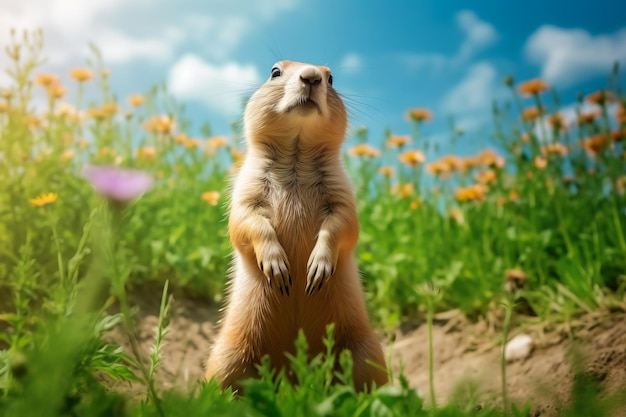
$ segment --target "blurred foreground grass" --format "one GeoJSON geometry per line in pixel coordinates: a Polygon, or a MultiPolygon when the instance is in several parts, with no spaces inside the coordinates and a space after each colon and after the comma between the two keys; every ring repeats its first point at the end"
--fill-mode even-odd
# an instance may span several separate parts
{"type": "MultiPolygon", "coordinates": [[[[206,123],[201,129],[202,137],[189,137],[190,122],[162,86],[120,100],[109,88],[109,74],[95,53],[87,68],[73,68],[68,77],[40,72],[42,35],[14,35],[14,43],[6,47],[12,84],[0,88],[0,404],[3,415],[198,415],[211,413],[258,415],[427,415],[421,401],[405,383],[368,394],[355,394],[348,382],[331,387],[332,369],[323,367],[298,388],[272,377],[250,383],[245,398],[234,401],[212,384],[200,387],[194,396],[153,391],[154,372],[159,364],[159,338],[164,338],[165,316],[150,364],[142,364],[117,347],[99,341],[99,334],[119,323],[132,330],[128,288],[168,281],[173,287],[220,302],[227,277],[230,247],[225,229],[227,177],[237,170],[242,154],[239,126],[234,125],[232,137],[214,137],[206,123]],[[88,164],[142,169],[153,177],[152,191],[127,203],[107,203],[82,176],[88,164]],[[101,371],[121,380],[142,380],[149,396],[139,405],[104,390],[93,375],[101,371]],[[108,316],[105,308],[115,301],[122,305],[122,315],[108,316]]],[[[438,310],[457,308],[469,316],[482,315],[510,299],[525,307],[523,312],[544,321],[566,321],[583,312],[599,309],[626,309],[626,236],[625,157],[626,113],[622,97],[617,94],[616,70],[607,89],[581,97],[570,121],[559,111],[557,99],[547,100],[549,87],[539,79],[517,84],[505,79],[512,92],[510,104],[494,104],[493,147],[469,156],[437,153],[420,130],[433,116],[426,108],[406,111],[412,135],[369,138],[367,128],[357,128],[347,142],[345,160],[357,190],[361,234],[357,253],[374,321],[387,330],[431,307],[438,310]]],[[[468,409],[439,409],[436,415],[464,415],[472,410],[468,409]]],[[[305,356],[294,359],[308,369],[305,356]]],[[[462,140],[462,132],[452,132],[456,140],[462,140]]]]}

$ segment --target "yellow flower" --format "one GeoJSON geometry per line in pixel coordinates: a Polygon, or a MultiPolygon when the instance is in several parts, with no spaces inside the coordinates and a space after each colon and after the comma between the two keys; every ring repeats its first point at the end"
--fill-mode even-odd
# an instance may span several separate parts
{"type": "Polygon", "coordinates": [[[470,186],[457,188],[455,191],[455,198],[460,202],[465,202],[474,200],[481,201],[485,199],[485,194],[488,190],[487,186],[480,184],[476,184],[470,186]]]}
{"type": "Polygon", "coordinates": [[[56,75],[43,73],[44,74],[40,74],[35,78],[34,83],[36,85],[43,86],[41,87],[47,88],[59,84],[59,79],[56,75]]]}
{"type": "Polygon", "coordinates": [[[93,73],[89,69],[83,68],[74,68],[70,70],[70,73],[71,77],[78,81],[80,83],[85,82],[89,80],[93,77],[93,73]]]}
{"type": "Polygon", "coordinates": [[[0,102],[0,113],[5,112],[8,110],[8,103],[4,102],[0,102]]]}
{"type": "Polygon", "coordinates": [[[387,142],[388,146],[393,147],[401,147],[408,144],[410,141],[409,135],[390,135],[387,142]]]}
{"type": "Polygon", "coordinates": [[[378,171],[381,175],[389,177],[393,177],[395,174],[395,170],[393,167],[389,166],[381,166],[378,171]]]}
{"type": "Polygon", "coordinates": [[[213,206],[216,206],[220,197],[220,193],[216,191],[210,191],[202,193],[202,199],[208,203],[213,206]]]}
{"type": "Polygon", "coordinates": [[[141,159],[149,160],[153,160],[155,159],[157,155],[157,151],[155,147],[150,146],[148,147],[142,147],[137,150],[137,157],[141,159]]]}
{"type": "Polygon", "coordinates": [[[157,115],[146,121],[143,125],[143,128],[149,132],[153,133],[164,134],[169,134],[173,132],[175,127],[175,120],[167,115],[157,115]]]}
{"type": "Polygon", "coordinates": [[[399,160],[403,163],[412,167],[414,167],[421,163],[425,161],[425,156],[422,151],[416,150],[409,150],[399,155],[399,160]]]}
{"type": "Polygon", "coordinates": [[[548,164],[548,160],[545,158],[541,156],[537,155],[534,159],[534,164],[536,168],[540,169],[544,169],[546,168],[548,164]]]}
{"type": "Polygon", "coordinates": [[[410,202],[410,207],[412,210],[416,210],[423,202],[423,199],[420,197],[415,199],[410,202]]]}
{"type": "Polygon", "coordinates": [[[544,145],[541,149],[542,154],[547,155],[553,154],[562,156],[566,156],[568,154],[568,150],[567,146],[559,142],[555,142],[544,145]]]}
{"type": "Polygon", "coordinates": [[[408,120],[420,122],[425,121],[429,121],[433,118],[432,114],[429,109],[423,108],[415,108],[407,111],[406,116],[408,120]]]}
{"type": "Polygon", "coordinates": [[[138,94],[133,94],[128,97],[128,100],[129,104],[135,107],[139,107],[145,103],[145,99],[142,95],[138,94]]]}
{"type": "Polygon", "coordinates": [[[75,151],[72,149],[65,149],[67,150],[63,151],[59,158],[63,161],[68,161],[72,159],[75,155],[75,151]]]}
{"type": "Polygon", "coordinates": [[[225,147],[228,145],[228,141],[227,137],[223,136],[216,136],[218,137],[214,137],[208,138],[206,142],[207,146],[209,146],[213,148],[218,148],[225,147]]]}
{"type": "Polygon", "coordinates": [[[65,94],[65,90],[63,86],[60,84],[54,84],[56,85],[52,85],[47,88],[47,93],[49,97],[54,99],[58,99],[62,98],[65,94]]]}
{"type": "Polygon", "coordinates": [[[398,184],[391,187],[391,193],[394,194],[398,194],[401,198],[405,198],[410,196],[413,194],[414,190],[414,185],[411,183],[405,183],[403,184],[398,184]]]}
{"type": "Polygon", "coordinates": [[[540,115],[541,113],[539,109],[535,106],[531,107],[529,107],[525,108],[522,112],[521,118],[524,120],[529,121],[533,121],[537,119],[540,115]]]}
{"type": "Polygon", "coordinates": [[[56,193],[44,193],[46,194],[42,194],[35,198],[29,200],[29,201],[32,205],[40,207],[49,204],[53,203],[57,200],[58,196],[56,193]]]}
{"type": "Polygon", "coordinates": [[[567,130],[567,127],[563,115],[559,113],[552,113],[548,118],[548,124],[553,127],[553,129],[561,131],[563,131],[567,130]]]}
{"type": "Polygon", "coordinates": [[[348,152],[349,155],[353,156],[376,157],[380,156],[380,152],[378,149],[366,144],[359,144],[351,148],[348,152]]]}
{"type": "Polygon", "coordinates": [[[496,171],[492,169],[489,169],[484,171],[478,172],[474,175],[475,181],[481,184],[488,184],[496,182],[497,177],[496,175],[496,171]]]}
{"type": "Polygon", "coordinates": [[[538,95],[543,92],[550,88],[548,84],[544,81],[540,79],[531,79],[530,81],[523,82],[518,85],[518,91],[524,96],[538,95]]]}
{"type": "Polygon", "coordinates": [[[39,118],[35,116],[27,115],[22,118],[22,123],[26,126],[33,129],[41,127],[43,125],[43,121],[39,118]]]}
{"type": "Polygon", "coordinates": [[[485,150],[480,152],[477,156],[477,160],[480,165],[487,166],[492,166],[496,167],[501,168],[505,165],[505,161],[503,157],[499,156],[496,152],[490,149],[485,150]]]}

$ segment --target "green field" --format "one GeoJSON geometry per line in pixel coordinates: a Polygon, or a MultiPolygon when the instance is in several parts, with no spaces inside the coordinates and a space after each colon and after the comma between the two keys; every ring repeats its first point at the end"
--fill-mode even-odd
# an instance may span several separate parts
{"type": "MultiPolygon", "coordinates": [[[[451,407],[429,408],[401,376],[395,376],[395,384],[364,395],[353,392],[349,372],[338,376],[341,383],[333,385],[332,359],[318,357],[314,365],[307,364],[304,340],[293,364],[301,384],[295,388],[265,368],[261,380],[247,382],[246,395],[235,399],[212,384],[199,384],[195,393],[156,392],[153,377],[161,362],[160,347],[167,333],[166,300],[150,363],[137,363],[134,354],[99,340],[100,334],[118,324],[133,330],[133,310],[128,297],[130,289],[169,285],[168,289],[222,303],[231,249],[226,228],[228,182],[244,153],[238,124],[230,137],[212,137],[207,123],[198,137],[189,134],[191,123],[163,86],[129,97],[118,97],[108,86],[108,73],[96,56],[86,67],[77,67],[69,74],[79,93],[70,96],[57,75],[40,72],[41,35],[29,34],[8,45],[4,60],[13,83],[0,91],[0,416],[195,415],[335,415],[339,416],[474,415],[475,411],[451,407]],[[88,164],[140,169],[153,179],[152,188],[142,195],[122,203],[95,192],[83,171],[88,164]],[[136,380],[145,385],[145,398],[131,399],[103,388],[97,376],[103,372],[121,381],[136,380]],[[120,314],[110,314],[111,305],[119,306],[120,314]]],[[[345,162],[356,188],[361,229],[357,253],[373,322],[382,330],[393,330],[405,321],[456,308],[473,319],[499,308],[547,323],[567,322],[586,312],[624,308],[626,281],[626,148],[626,104],[616,91],[617,70],[609,77],[608,90],[581,95],[579,105],[586,101],[598,104],[598,113],[578,113],[576,124],[566,126],[558,114],[558,101],[544,83],[504,80],[512,92],[508,102],[494,104],[491,147],[470,155],[436,152],[421,128],[432,117],[426,109],[406,109],[411,136],[370,137],[366,127],[353,129],[345,146],[345,162]]],[[[452,143],[466,140],[461,131],[452,131],[452,143]]],[[[482,410],[479,415],[502,415],[500,411],[482,410]]],[[[526,415],[519,409],[510,415],[526,415]]]]}

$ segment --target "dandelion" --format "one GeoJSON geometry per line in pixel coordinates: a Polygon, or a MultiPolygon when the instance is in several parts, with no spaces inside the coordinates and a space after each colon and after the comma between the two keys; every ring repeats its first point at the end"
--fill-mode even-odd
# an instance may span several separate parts
{"type": "Polygon", "coordinates": [[[412,167],[416,167],[419,164],[425,162],[425,156],[422,151],[416,150],[409,150],[399,155],[398,158],[400,162],[412,167]]]}
{"type": "Polygon", "coordinates": [[[611,92],[602,90],[600,90],[595,92],[588,95],[587,94],[586,100],[587,102],[594,103],[599,105],[603,105],[608,102],[613,101],[613,96],[611,92]]]}
{"type": "Polygon", "coordinates": [[[534,164],[537,169],[544,169],[546,168],[548,164],[548,160],[545,158],[541,156],[537,155],[534,159],[534,164]]]}
{"type": "Polygon", "coordinates": [[[58,76],[57,76],[53,74],[43,73],[43,74],[36,75],[38,76],[34,79],[34,84],[45,88],[49,88],[60,83],[58,76]]]}
{"type": "Polygon", "coordinates": [[[390,166],[381,166],[378,170],[379,173],[384,176],[390,178],[395,176],[395,171],[394,167],[390,166]]]}
{"type": "Polygon", "coordinates": [[[217,205],[220,197],[220,193],[216,191],[210,191],[202,193],[202,200],[206,201],[209,205],[215,206],[217,205]]]}
{"type": "Polygon", "coordinates": [[[414,121],[418,122],[427,121],[431,121],[433,117],[431,111],[425,108],[415,108],[407,111],[406,116],[409,121],[414,121]]]}
{"type": "Polygon", "coordinates": [[[387,141],[388,146],[391,147],[398,147],[400,148],[406,145],[410,142],[410,138],[409,135],[389,135],[389,137],[387,141]]]}
{"type": "Polygon", "coordinates": [[[89,69],[83,68],[74,68],[70,70],[70,76],[80,83],[81,83],[85,82],[89,80],[93,77],[93,73],[89,69]]]}
{"type": "Polygon", "coordinates": [[[131,106],[135,107],[139,107],[145,103],[145,99],[142,95],[138,94],[133,94],[128,97],[128,102],[131,106]]]}
{"type": "Polygon", "coordinates": [[[58,195],[55,193],[44,193],[34,198],[30,199],[29,200],[30,203],[35,206],[39,207],[54,203],[56,200],[57,202],[58,195]]]}
{"type": "Polygon", "coordinates": [[[475,184],[465,187],[460,187],[455,190],[455,198],[460,202],[477,201],[481,201],[485,199],[485,195],[489,188],[483,184],[475,184]]]}
{"type": "Polygon", "coordinates": [[[397,184],[391,187],[391,194],[396,194],[400,196],[402,198],[406,198],[412,195],[414,191],[414,184],[412,183],[406,183],[402,184],[397,184]]]}
{"type": "Polygon", "coordinates": [[[146,146],[148,147],[142,147],[138,149],[137,150],[137,158],[142,159],[149,160],[153,160],[157,157],[157,152],[156,148],[151,146],[146,146]]]}
{"type": "Polygon", "coordinates": [[[352,156],[358,156],[367,157],[371,158],[380,156],[380,151],[376,148],[366,144],[359,144],[352,147],[349,151],[348,149],[348,154],[352,156]]]}
{"type": "Polygon", "coordinates": [[[151,176],[144,171],[132,169],[126,169],[110,166],[88,166],[83,171],[83,176],[89,181],[96,192],[113,201],[122,202],[133,200],[151,189],[153,184],[153,180],[151,176]]]}
{"type": "Polygon", "coordinates": [[[525,82],[520,83],[517,88],[519,93],[526,97],[530,96],[537,95],[549,89],[549,85],[544,81],[540,79],[532,79],[525,82]]]}
{"type": "Polygon", "coordinates": [[[522,120],[529,121],[533,121],[537,119],[541,114],[541,112],[538,107],[534,106],[532,107],[528,107],[523,110],[521,116],[522,120]]]}

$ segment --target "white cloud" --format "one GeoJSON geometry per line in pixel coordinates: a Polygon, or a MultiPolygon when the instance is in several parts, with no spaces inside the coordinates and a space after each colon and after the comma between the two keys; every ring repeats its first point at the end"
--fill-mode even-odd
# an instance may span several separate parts
{"type": "Polygon", "coordinates": [[[146,59],[160,61],[164,61],[170,59],[173,53],[174,43],[168,39],[144,38],[143,39],[130,37],[119,31],[106,29],[93,41],[102,53],[103,58],[105,63],[112,63],[127,62],[136,59],[146,59]]]}
{"type": "Polygon", "coordinates": [[[455,19],[457,27],[465,35],[456,53],[452,55],[447,55],[439,53],[427,53],[415,52],[398,54],[397,57],[401,64],[410,71],[419,70],[425,68],[430,68],[435,71],[439,71],[449,65],[457,67],[465,64],[473,58],[476,54],[497,42],[499,35],[493,26],[489,23],[480,19],[473,11],[467,10],[461,10],[455,15],[455,19]]]}
{"type": "Polygon", "coordinates": [[[445,95],[441,102],[440,107],[442,112],[448,114],[452,114],[458,117],[457,124],[462,128],[468,130],[474,128],[487,120],[490,116],[489,110],[492,104],[493,100],[502,97],[507,91],[502,87],[496,71],[492,64],[485,62],[479,62],[471,66],[464,78],[445,95]]]}
{"type": "Polygon", "coordinates": [[[614,61],[626,61],[626,27],[612,34],[592,35],[583,29],[565,29],[549,25],[544,25],[537,29],[528,39],[525,46],[525,54],[530,61],[541,65],[541,76],[549,83],[563,87],[572,85],[598,75],[607,75],[611,70],[614,61]]]}
{"type": "Polygon", "coordinates": [[[211,64],[192,54],[187,54],[175,63],[169,71],[168,80],[169,90],[175,95],[181,98],[200,102],[217,112],[227,116],[233,116],[240,113],[245,91],[249,92],[260,83],[261,78],[256,67],[252,65],[243,65],[233,62],[229,62],[219,65],[211,64]]]}
{"type": "Polygon", "coordinates": [[[348,73],[352,74],[357,73],[361,71],[363,66],[363,60],[359,54],[353,53],[347,53],[342,60],[339,65],[339,69],[348,73]]]}
{"type": "Polygon", "coordinates": [[[457,26],[464,32],[466,36],[455,58],[460,61],[466,61],[482,50],[496,42],[498,38],[498,34],[492,25],[478,18],[476,14],[469,10],[462,10],[456,14],[456,18],[457,26]]]}

